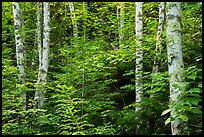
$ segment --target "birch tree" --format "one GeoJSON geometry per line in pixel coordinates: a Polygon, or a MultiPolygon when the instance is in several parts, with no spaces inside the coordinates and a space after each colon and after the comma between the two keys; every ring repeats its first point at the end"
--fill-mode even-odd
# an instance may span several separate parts
{"type": "MultiPolygon", "coordinates": [[[[42,24],[42,4],[41,2],[37,2],[37,25],[36,23],[37,29],[37,43],[38,47],[39,61],[39,65],[38,80],[38,85],[39,83],[41,72],[40,70],[42,62],[42,28],[41,30],[42,26],[41,28],[42,24]]],[[[35,93],[35,99],[37,100],[37,104],[35,105],[37,105],[41,104],[38,102],[42,102],[41,99],[43,95],[42,94],[44,93],[41,93],[42,91],[38,89],[40,87],[37,87],[37,89],[35,93]]],[[[39,107],[41,106],[37,106],[39,107]]]]}
{"type": "Polygon", "coordinates": [[[181,121],[176,117],[180,115],[177,109],[178,109],[177,105],[179,101],[178,98],[182,93],[185,89],[184,87],[185,77],[184,66],[182,54],[182,50],[181,43],[182,45],[181,36],[181,15],[180,11],[181,9],[180,2],[167,2],[166,7],[166,26],[167,24],[166,31],[167,50],[168,54],[168,67],[170,79],[170,103],[169,105],[171,110],[170,114],[171,120],[172,118],[171,125],[171,129],[172,135],[178,135],[187,134],[186,131],[187,128],[184,123],[181,122],[181,121]]]}
{"type": "Polygon", "coordinates": [[[78,41],[78,30],[77,26],[76,17],[74,11],[74,6],[73,2],[69,2],[69,5],[71,16],[72,21],[73,25],[73,34],[76,42],[77,39],[78,41]]]}
{"type": "MultiPolygon", "coordinates": [[[[165,2],[160,2],[159,15],[159,19],[157,33],[156,44],[156,48],[155,50],[156,54],[154,59],[154,63],[152,72],[153,74],[159,72],[159,67],[161,55],[161,51],[162,43],[161,45],[162,40],[162,36],[164,20],[164,16],[165,12],[164,13],[165,7],[165,2]]],[[[154,79],[152,79],[152,83],[154,83],[154,79]]],[[[151,86],[151,89],[153,89],[153,86],[151,86]]]]}
{"type": "MultiPolygon", "coordinates": [[[[25,51],[23,43],[22,30],[23,25],[22,18],[22,12],[20,8],[20,6],[18,2],[14,2],[12,3],[13,7],[14,23],[15,40],[16,46],[16,53],[17,63],[17,67],[19,72],[18,75],[18,79],[21,84],[24,84],[25,82],[25,51]]],[[[20,98],[20,104],[22,105],[22,109],[25,110],[26,108],[26,91],[23,91],[22,96],[20,98]]]]}
{"type": "MultiPolygon", "coordinates": [[[[137,45],[136,52],[136,60],[135,77],[135,89],[136,99],[136,103],[141,102],[143,94],[143,82],[142,78],[143,68],[143,60],[142,43],[143,26],[142,17],[142,2],[136,2],[136,13],[135,18],[136,16],[136,22],[135,29],[137,42],[136,45],[137,45]]],[[[140,110],[142,108],[140,107],[135,107],[136,111],[140,110]]]]}
{"type": "Polygon", "coordinates": [[[37,104],[38,108],[42,107],[44,100],[44,87],[47,81],[48,66],[48,62],[49,60],[48,55],[50,39],[50,27],[49,23],[50,21],[50,17],[49,2],[45,2],[43,3],[44,7],[44,12],[43,31],[43,43],[42,58],[41,62],[40,67],[38,78],[38,84],[36,94],[35,96],[37,100],[37,104]]]}
{"type": "Polygon", "coordinates": [[[124,25],[124,8],[125,2],[120,2],[120,7],[119,5],[120,9],[119,16],[119,23],[120,21],[119,26],[118,30],[119,28],[119,46],[120,48],[122,44],[124,39],[124,35],[123,31],[124,25]]]}
{"type": "Polygon", "coordinates": [[[42,28],[41,30],[42,26],[41,28],[42,24],[42,2],[37,2],[37,43],[38,47],[39,59],[39,68],[40,68],[42,57],[42,28]]]}

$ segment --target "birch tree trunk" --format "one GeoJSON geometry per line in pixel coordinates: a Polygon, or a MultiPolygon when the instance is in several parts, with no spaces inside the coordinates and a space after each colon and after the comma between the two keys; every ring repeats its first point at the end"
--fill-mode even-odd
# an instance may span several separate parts
{"type": "Polygon", "coordinates": [[[41,2],[37,2],[37,25],[36,23],[37,27],[37,43],[38,47],[39,61],[39,65],[38,80],[38,84],[35,94],[35,99],[37,100],[37,104],[36,104],[38,107],[39,109],[40,105],[39,105],[42,99],[41,99],[43,95],[43,93],[40,93],[43,91],[39,90],[39,84],[40,84],[39,82],[41,74],[41,70],[40,72],[42,61],[42,28],[41,30],[42,26],[41,28],[42,24],[42,4],[41,2]]]}
{"type": "Polygon", "coordinates": [[[50,27],[49,23],[50,21],[50,17],[49,2],[43,2],[44,6],[44,12],[43,33],[43,45],[42,58],[40,66],[40,70],[38,77],[38,84],[36,94],[37,104],[38,108],[42,107],[42,106],[44,102],[44,87],[47,81],[48,65],[49,58],[48,57],[49,48],[50,38],[50,27]]]}
{"type": "Polygon", "coordinates": [[[121,44],[120,43],[120,27],[119,23],[120,19],[119,16],[119,12],[120,6],[119,8],[120,4],[120,2],[118,5],[118,2],[115,2],[116,8],[116,12],[117,22],[118,34],[115,34],[115,37],[118,37],[118,41],[119,43],[116,45],[115,45],[112,43],[110,43],[111,46],[113,50],[117,50],[120,46],[121,44]]]}
{"type": "MultiPolygon", "coordinates": [[[[161,55],[161,51],[162,43],[161,45],[162,40],[162,36],[164,20],[165,4],[165,2],[160,2],[159,15],[159,20],[157,32],[156,47],[155,52],[156,50],[156,55],[155,55],[153,68],[152,72],[153,74],[159,72],[159,68],[161,55]]],[[[152,84],[155,84],[154,83],[154,77],[152,80],[152,84]]],[[[151,87],[151,89],[153,89],[153,85],[151,87]]],[[[149,95],[152,96],[153,96],[153,94],[149,95]]]]}
{"type": "Polygon", "coordinates": [[[74,11],[74,6],[73,2],[69,2],[69,5],[71,16],[72,21],[73,25],[73,34],[75,38],[75,41],[79,40],[78,39],[78,31],[76,19],[74,11]]]}
{"type": "MultiPolygon", "coordinates": [[[[136,24],[135,28],[136,34],[137,43],[135,44],[137,45],[136,52],[136,60],[135,77],[135,89],[136,99],[136,103],[141,102],[143,94],[143,82],[142,78],[143,68],[143,60],[142,43],[143,26],[142,19],[142,2],[136,2],[136,24]]],[[[135,107],[136,111],[140,110],[142,108],[140,107],[135,107]]]]}
{"type": "MultiPolygon", "coordinates": [[[[20,6],[18,2],[14,2],[12,3],[13,7],[14,23],[15,40],[16,46],[16,53],[17,63],[17,67],[19,72],[18,77],[19,82],[22,84],[26,83],[25,82],[25,51],[23,43],[22,30],[23,25],[22,18],[22,12],[20,8],[20,6]]],[[[22,109],[22,110],[26,110],[26,91],[23,91],[22,96],[20,98],[20,102],[22,109]]]]}
{"type": "Polygon", "coordinates": [[[166,32],[168,59],[168,64],[170,80],[170,100],[169,104],[171,111],[170,115],[173,120],[171,123],[171,129],[172,135],[178,135],[187,134],[186,130],[187,126],[178,119],[176,117],[180,115],[178,111],[177,110],[178,107],[176,107],[178,102],[178,98],[182,93],[185,89],[184,87],[185,77],[184,66],[182,54],[182,48],[181,43],[182,45],[181,36],[181,16],[180,9],[181,11],[180,2],[167,2],[166,7],[166,24],[167,22],[166,32]],[[181,89],[183,88],[184,90],[181,89]]]}
{"type": "Polygon", "coordinates": [[[124,25],[124,7],[125,3],[124,2],[120,2],[120,7],[119,20],[120,21],[119,28],[119,46],[120,48],[122,44],[124,39],[124,35],[123,31],[124,25]]]}
{"type": "MultiPolygon", "coordinates": [[[[37,2],[37,43],[38,47],[39,59],[39,68],[40,68],[42,60],[42,28],[41,30],[42,26],[42,2],[37,2]]],[[[39,72],[40,74],[40,71],[39,72]]]]}

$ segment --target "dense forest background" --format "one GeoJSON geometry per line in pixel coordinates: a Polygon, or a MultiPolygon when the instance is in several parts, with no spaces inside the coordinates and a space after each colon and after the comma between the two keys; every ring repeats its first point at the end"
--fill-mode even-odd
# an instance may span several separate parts
{"type": "MultiPolygon", "coordinates": [[[[37,86],[39,66],[39,57],[36,32],[37,28],[37,2],[19,2],[22,12],[23,26],[21,29],[21,33],[24,40],[25,56],[25,84],[20,84],[18,78],[18,70],[16,60],[16,48],[14,28],[14,20],[12,2],[3,2],[2,5],[2,134],[20,135],[24,134],[47,135],[68,135],[72,134],[89,135],[97,134],[104,135],[134,135],[136,131],[143,135],[169,135],[171,134],[169,109],[169,82],[168,63],[166,43],[166,27],[165,22],[162,38],[162,47],[160,61],[159,71],[152,76],[152,71],[154,62],[159,14],[159,2],[143,2],[142,12],[143,30],[143,43],[142,47],[143,53],[143,96],[142,101],[138,104],[143,108],[139,111],[135,111],[135,62],[136,58],[135,53],[137,47],[135,33],[135,4],[138,2],[126,2],[122,4],[119,2],[73,2],[74,11],[70,12],[70,7],[68,2],[49,2],[50,6],[50,32],[49,59],[47,81],[44,92],[45,98],[43,106],[39,108],[35,106],[35,100],[34,98],[37,86]],[[26,110],[20,110],[21,94],[26,91],[26,110]],[[74,26],[73,15],[75,15],[75,22],[77,25],[77,40],[73,33],[74,26]],[[122,30],[120,27],[122,19],[123,25],[122,30]],[[123,35],[122,39],[118,36],[123,35]]],[[[183,59],[186,77],[185,78],[186,89],[185,93],[182,97],[178,111],[185,112],[178,118],[188,123],[188,128],[189,134],[202,134],[202,53],[202,2],[181,2],[181,26],[183,59]]]]}

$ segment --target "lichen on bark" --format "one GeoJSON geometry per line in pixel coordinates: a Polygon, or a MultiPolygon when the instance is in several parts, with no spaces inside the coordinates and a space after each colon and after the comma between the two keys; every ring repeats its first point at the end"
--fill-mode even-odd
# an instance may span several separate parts
{"type": "Polygon", "coordinates": [[[177,118],[180,114],[178,110],[177,111],[178,107],[179,97],[185,90],[184,84],[185,80],[185,75],[183,62],[182,49],[181,47],[182,43],[181,39],[181,35],[180,8],[180,2],[167,2],[166,7],[166,14],[167,20],[166,22],[167,26],[166,31],[166,35],[167,41],[166,39],[167,44],[168,62],[169,73],[170,79],[170,97],[169,106],[172,110],[170,115],[172,119],[171,126],[172,135],[182,135],[187,134],[186,130],[184,131],[183,129],[187,129],[186,123],[177,118]]]}

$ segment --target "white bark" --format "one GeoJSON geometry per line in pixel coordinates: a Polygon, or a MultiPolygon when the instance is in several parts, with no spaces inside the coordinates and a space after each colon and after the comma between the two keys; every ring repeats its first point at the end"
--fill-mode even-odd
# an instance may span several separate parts
{"type": "MultiPolygon", "coordinates": [[[[162,39],[162,35],[164,20],[164,14],[165,6],[165,2],[160,2],[159,15],[159,20],[157,32],[156,47],[156,54],[154,59],[154,63],[152,73],[156,73],[159,72],[159,66],[161,55],[161,51],[162,43],[161,45],[162,39]]],[[[152,80],[152,83],[154,83],[154,77],[152,80]]],[[[153,89],[153,86],[151,86],[151,89],[153,89]]],[[[153,96],[153,94],[150,95],[153,96]]]]}
{"type": "MultiPolygon", "coordinates": [[[[14,23],[15,40],[16,46],[16,54],[17,62],[18,72],[19,70],[18,78],[21,84],[24,84],[25,82],[25,54],[24,56],[25,52],[23,43],[22,32],[21,33],[23,25],[22,20],[22,14],[19,3],[17,2],[13,2],[12,5],[13,3],[13,7],[14,23]]],[[[22,107],[24,111],[26,108],[26,92],[25,90],[20,99],[20,104],[22,104],[22,107]]]]}
{"type": "Polygon", "coordinates": [[[22,26],[22,15],[20,7],[18,2],[13,2],[13,7],[14,23],[14,29],[15,35],[16,49],[17,65],[19,72],[19,76],[18,74],[19,82],[20,80],[23,84],[25,81],[24,77],[25,78],[24,61],[24,51],[25,53],[24,49],[23,40],[21,35],[21,31],[20,33],[22,26]]]}
{"type": "Polygon", "coordinates": [[[123,31],[124,25],[124,7],[125,3],[124,2],[120,2],[120,11],[119,15],[120,19],[119,17],[120,22],[119,29],[119,46],[120,48],[122,44],[124,39],[124,35],[123,31]]]}
{"type": "Polygon", "coordinates": [[[41,28],[42,24],[42,2],[37,2],[37,42],[38,46],[39,60],[39,69],[41,65],[42,55],[42,32],[41,28]]]}
{"type": "Polygon", "coordinates": [[[35,94],[35,100],[37,100],[36,104],[38,107],[39,109],[40,107],[40,102],[43,102],[40,100],[42,100],[41,98],[43,97],[43,93],[42,92],[39,88],[39,84],[40,84],[39,82],[41,78],[40,75],[41,77],[41,73],[40,69],[41,71],[42,59],[42,32],[41,28],[42,24],[42,4],[41,2],[37,2],[37,25],[36,23],[37,27],[37,42],[38,46],[39,60],[39,65],[38,80],[38,84],[35,94]]]}
{"type": "Polygon", "coordinates": [[[44,2],[44,12],[43,31],[43,46],[42,57],[42,61],[40,67],[40,72],[38,78],[38,85],[36,93],[37,101],[38,108],[42,107],[42,106],[44,102],[44,85],[45,85],[47,81],[48,65],[49,58],[48,58],[50,38],[50,24],[49,26],[50,21],[50,17],[49,2],[44,2]]]}
{"type": "Polygon", "coordinates": [[[166,7],[166,23],[167,27],[166,28],[166,32],[168,59],[168,64],[170,80],[170,106],[171,110],[172,110],[170,115],[173,120],[171,123],[171,127],[172,135],[178,135],[187,134],[186,131],[187,128],[183,122],[182,124],[180,120],[176,118],[179,114],[176,107],[177,102],[179,101],[178,98],[182,93],[183,92],[181,88],[185,87],[184,86],[185,76],[183,60],[182,53],[182,48],[181,43],[182,45],[181,36],[181,16],[180,9],[181,11],[180,2],[167,2],[166,7]],[[175,87],[174,84],[178,85],[178,87],[175,87]]]}
{"type": "MultiPolygon", "coordinates": [[[[142,78],[143,68],[143,60],[142,43],[143,26],[142,17],[142,2],[136,2],[136,26],[135,28],[137,41],[136,56],[136,60],[135,77],[135,87],[136,99],[136,103],[141,102],[143,94],[143,82],[142,78]]],[[[141,109],[141,107],[136,107],[136,111],[141,109]]]]}
{"type": "Polygon", "coordinates": [[[71,16],[72,21],[73,25],[73,34],[75,38],[75,40],[78,40],[78,31],[76,19],[74,11],[74,6],[73,2],[69,2],[69,5],[71,16]]]}

